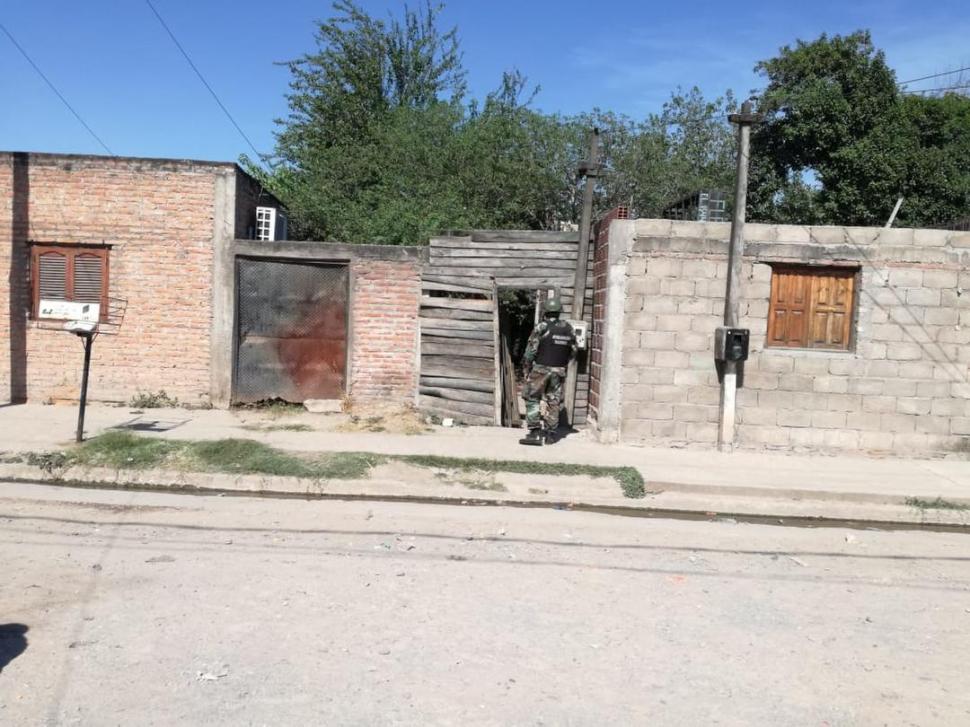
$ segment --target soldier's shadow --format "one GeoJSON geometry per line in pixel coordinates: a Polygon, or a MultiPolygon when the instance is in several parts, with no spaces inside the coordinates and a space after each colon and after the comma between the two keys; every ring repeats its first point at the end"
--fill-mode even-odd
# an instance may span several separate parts
{"type": "Polygon", "coordinates": [[[27,639],[25,635],[29,629],[26,625],[17,623],[2,623],[0,626],[0,673],[14,659],[25,651],[27,647],[27,639]]]}

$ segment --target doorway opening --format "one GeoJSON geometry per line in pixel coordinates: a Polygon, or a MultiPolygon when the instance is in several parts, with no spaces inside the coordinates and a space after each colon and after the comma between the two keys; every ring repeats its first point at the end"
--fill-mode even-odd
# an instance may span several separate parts
{"type": "Polygon", "coordinates": [[[502,391],[501,424],[506,427],[520,427],[525,414],[525,406],[522,394],[524,379],[522,371],[524,355],[530,335],[541,317],[540,306],[551,292],[543,289],[513,288],[500,288],[498,294],[499,324],[499,379],[502,391]]]}

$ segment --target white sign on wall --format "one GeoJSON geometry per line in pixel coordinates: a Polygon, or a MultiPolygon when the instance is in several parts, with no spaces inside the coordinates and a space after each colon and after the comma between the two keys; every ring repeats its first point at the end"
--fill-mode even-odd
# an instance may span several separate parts
{"type": "Polygon", "coordinates": [[[69,301],[40,299],[38,309],[38,318],[47,319],[91,322],[96,323],[100,320],[100,305],[96,303],[84,303],[69,301]]]}

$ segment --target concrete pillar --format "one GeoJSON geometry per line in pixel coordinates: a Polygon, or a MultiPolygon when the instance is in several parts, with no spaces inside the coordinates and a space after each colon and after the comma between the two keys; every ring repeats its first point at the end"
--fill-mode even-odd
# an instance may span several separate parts
{"type": "Polygon", "coordinates": [[[235,278],[233,244],[235,233],[236,189],[236,170],[217,172],[215,179],[213,232],[212,327],[210,338],[210,400],[214,407],[228,408],[231,398],[234,350],[235,300],[235,278]]]}

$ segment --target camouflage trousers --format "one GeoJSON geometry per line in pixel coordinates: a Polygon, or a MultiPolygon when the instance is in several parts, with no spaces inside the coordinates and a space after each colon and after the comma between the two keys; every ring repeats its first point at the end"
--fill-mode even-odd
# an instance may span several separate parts
{"type": "Polygon", "coordinates": [[[523,391],[526,408],[526,422],[529,430],[541,428],[543,421],[547,430],[553,430],[558,427],[566,372],[565,368],[552,368],[539,365],[535,365],[527,376],[523,391]],[[545,405],[545,412],[541,411],[543,401],[545,405]]]}

